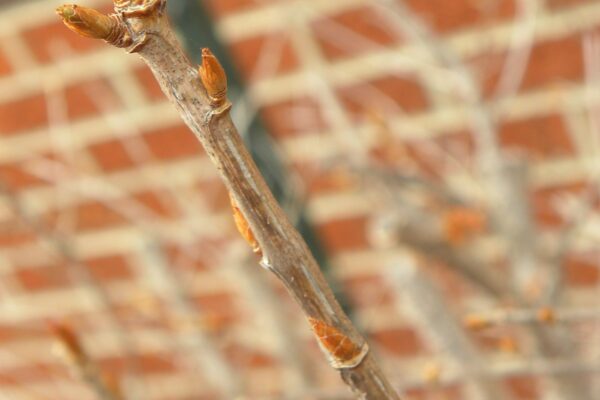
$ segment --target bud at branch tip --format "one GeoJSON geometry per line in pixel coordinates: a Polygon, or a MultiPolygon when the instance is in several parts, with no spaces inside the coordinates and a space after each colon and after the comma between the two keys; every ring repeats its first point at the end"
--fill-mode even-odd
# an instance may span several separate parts
{"type": "Polygon", "coordinates": [[[93,9],[71,4],[67,4],[58,7],[56,10],[57,14],[61,17],[64,23],[68,28],[82,36],[98,39],[109,39],[117,27],[118,21],[93,9]]]}
{"type": "MultiPolygon", "coordinates": [[[[57,14],[61,17],[64,23],[68,28],[82,36],[98,39],[102,39],[116,47],[125,48],[132,46],[133,42],[131,37],[127,30],[118,17],[114,15],[105,15],[93,9],[75,5],[68,4],[60,6],[56,10],[57,14]]],[[[144,44],[141,41],[138,45],[144,44]]],[[[137,49],[133,48],[129,52],[137,49]]]]}

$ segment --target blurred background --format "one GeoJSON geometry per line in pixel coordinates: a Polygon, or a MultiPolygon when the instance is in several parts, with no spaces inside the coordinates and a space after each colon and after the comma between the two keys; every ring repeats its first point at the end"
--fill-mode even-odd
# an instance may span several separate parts
{"type": "MultiPolygon", "coordinates": [[[[589,400],[600,398],[600,30],[600,0],[170,0],[169,12],[192,60],[198,61],[201,47],[210,46],[228,70],[234,119],[277,197],[309,243],[348,313],[370,342],[388,377],[407,399],[532,399],[589,400]]],[[[138,57],[67,31],[53,11],[62,1],[3,1],[0,11],[0,399],[54,400],[113,399],[202,400],[235,399],[349,399],[353,398],[321,354],[305,320],[277,280],[261,267],[234,228],[229,200],[213,166],[138,57]]],[[[82,0],[80,4],[109,12],[110,0],[82,0]]]]}

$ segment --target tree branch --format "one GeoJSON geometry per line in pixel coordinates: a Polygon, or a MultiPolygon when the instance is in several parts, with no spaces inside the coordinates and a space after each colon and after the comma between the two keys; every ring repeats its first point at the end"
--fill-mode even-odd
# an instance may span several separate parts
{"type": "Polygon", "coordinates": [[[199,73],[190,64],[169,25],[165,12],[166,0],[115,0],[116,14],[110,16],[96,15],[96,19],[90,19],[91,12],[81,13],[82,7],[68,5],[60,7],[58,11],[68,27],[87,36],[101,38],[114,45],[127,48],[130,53],[138,53],[151,69],[162,89],[180,113],[183,119],[201,142],[211,160],[215,164],[243,219],[237,218],[238,228],[247,223],[246,239],[250,230],[257,243],[262,266],[271,271],[280,279],[301,307],[310,323],[322,349],[332,366],[338,369],[343,379],[360,399],[399,399],[370,353],[367,343],[340,308],[308,248],[272,195],[245,147],[229,115],[231,104],[226,98],[226,78],[218,62],[207,49],[203,50],[203,62],[199,73]],[[117,26],[108,20],[117,21],[117,26]]]}

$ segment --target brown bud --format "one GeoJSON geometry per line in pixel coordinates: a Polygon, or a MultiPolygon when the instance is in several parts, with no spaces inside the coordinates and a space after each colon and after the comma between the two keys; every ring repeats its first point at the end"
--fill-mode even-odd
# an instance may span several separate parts
{"type": "Polygon", "coordinates": [[[464,324],[468,329],[476,331],[484,329],[490,327],[490,321],[483,316],[476,314],[468,314],[464,319],[464,324]]]}
{"type": "Polygon", "coordinates": [[[208,48],[202,48],[202,63],[199,69],[199,74],[202,82],[213,105],[219,106],[225,102],[227,91],[227,78],[224,70],[218,60],[208,48]]]}
{"type": "Polygon", "coordinates": [[[458,245],[462,244],[468,239],[485,231],[487,222],[484,214],[478,210],[460,206],[453,207],[445,212],[443,218],[443,226],[445,238],[453,245],[458,245]]]}
{"type": "Polygon", "coordinates": [[[241,212],[234,198],[230,194],[230,200],[235,224],[238,230],[241,235],[252,248],[255,253],[260,253],[260,247],[247,221],[241,212]]]}
{"type": "Polygon", "coordinates": [[[550,324],[555,322],[556,318],[554,311],[554,310],[548,307],[543,307],[537,311],[537,320],[541,322],[550,324]]]}
{"type": "Polygon", "coordinates": [[[114,32],[118,23],[115,19],[101,13],[93,9],[75,5],[62,5],[56,9],[57,14],[62,18],[65,25],[73,31],[83,36],[98,39],[108,39],[114,32]]]}
{"type": "Polygon", "coordinates": [[[359,346],[337,329],[320,320],[309,317],[308,320],[318,340],[320,345],[326,352],[336,367],[352,366],[361,361],[362,357],[365,353],[363,347],[359,346]]]}

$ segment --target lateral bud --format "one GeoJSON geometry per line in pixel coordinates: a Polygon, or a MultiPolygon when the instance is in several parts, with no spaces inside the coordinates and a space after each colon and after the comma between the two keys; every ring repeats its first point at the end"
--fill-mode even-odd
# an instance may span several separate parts
{"type": "Polygon", "coordinates": [[[199,68],[199,75],[213,106],[221,106],[226,102],[227,88],[227,79],[225,71],[218,60],[208,48],[202,48],[202,62],[199,68]]]}
{"type": "Polygon", "coordinates": [[[556,322],[556,317],[555,313],[553,309],[548,307],[543,307],[537,311],[537,318],[539,322],[550,324],[556,322]]]}
{"type": "Polygon", "coordinates": [[[366,342],[361,345],[355,343],[336,328],[322,321],[315,318],[309,317],[308,320],[321,348],[327,356],[332,367],[338,369],[353,368],[359,365],[363,360],[369,351],[369,347],[366,342]]]}
{"type": "Polygon", "coordinates": [[[469,329],[475,331],[483,330],[484,329],[489,328],[491,324],[490,320],[483,316],[478,314],[468,314],[464,319],[464,325],[469,329]]]}
{"type": "Polygon", "coordinates": [[[243,215],[236,202],[232,195],[230,193],[230,201],[233,212],[233,216],[236,227],[241,235],[245,240],[251,247],[254,253],[260,254],[261,250],[259,245],[247,221],[243,215]]]}

